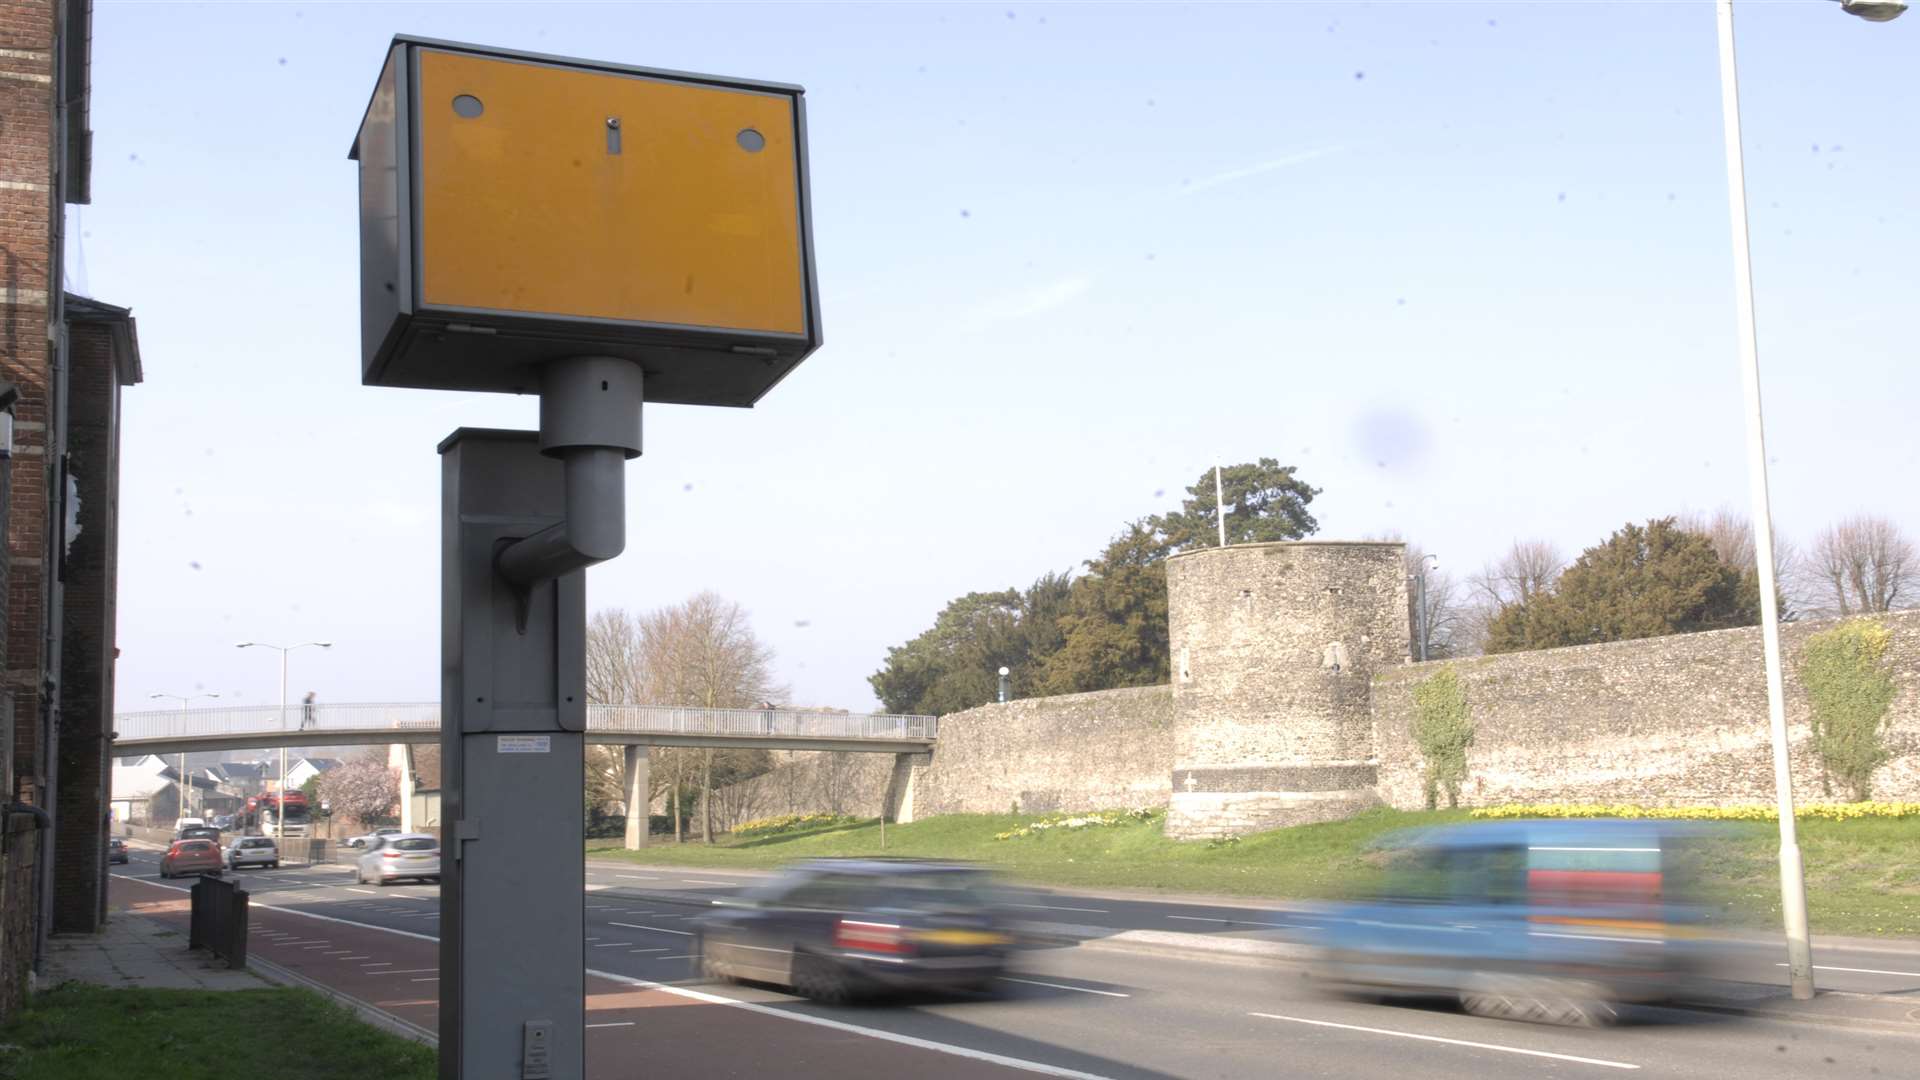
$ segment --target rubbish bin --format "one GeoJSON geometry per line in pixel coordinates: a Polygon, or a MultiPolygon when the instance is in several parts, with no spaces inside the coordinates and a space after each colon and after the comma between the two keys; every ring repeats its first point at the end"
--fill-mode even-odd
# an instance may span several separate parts
{"type": "Polygon", "coordinates": [[[309,855],[308,860],[311,865],[330,861],[329,841],[324,838],[313,838],[308,841],[309,849],[309,855]]]}

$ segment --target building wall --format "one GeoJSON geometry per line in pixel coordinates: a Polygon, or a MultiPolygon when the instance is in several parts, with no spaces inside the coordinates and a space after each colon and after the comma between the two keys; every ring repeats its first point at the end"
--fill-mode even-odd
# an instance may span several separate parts
{"type": "MultiPolygon", "coordinates": [[[[49,229],[55,203],[53,86],[55,79],[56,10],[51,0],[0,3],[0,376],[19,389],[6,521],[5,578],[0,619],[6,630],[0,650],[0,696],[11,719],[6,798],[39,804],[45,787],[39,720],[43,657],[49,397],[49,325],[57,256],[49,229]]],[[[31,816],[7,813],[0,871],[0,1018],[18,1006],[35,950],[39,836],[31,816]]]]}
{"type": "Polygon", "coordinates": [[[77,492],[76,531],[65,552],[59,757],[58,816],[61,826],[55,839],[56,902],[53,914],[53,932],[92,932],[106,920],[106,808],[111,780],[110,741],[114,695],[115,599],[117,573],[120,370],[116,366],[110,329],[106,324],[74,321],[70,331],[68,466],[77,492]]]}
{"type": "MultiPolygon", "coordinates": [[[[1760,629],[1736,629],[1452,661],[1464,688],[1475,730],[1461,800],[1468,805],[1544,801],[1708,804],[1773,801],[1774,790],[1760,629]]],[[[1889,741],[1896,758],[1875,774],[1875,797],[1920,801],[1920,610],[1884,616],[1892,634],[1888,658],[1898,686],[1889,741]]],[[[1422,807],[1422,758],[1409,736],[1413,686],[1447,665],[1435,662],[1384,671],[1373,680],[1373,704],[1381,797],[1394,807],[1422,807]]],[[[1833,621],[1790,623],[1782,628],[1796,800],[1827,798],[1809,738],[1810,705],[1796,675],[1805,639],[1833,621]]]]}
{"type": "Polygon", "coordinates": [[[1343,817],[1372,802],[1375,776],[1368,690],[1372,673],[1406,662],[1409,642],[1403,543],[1290,542],[1240,545],[1189,552],[1168,559],[1167,571],[1175,728],[1167,834],[1178,837],[1234,835],[1263,828],[1343,817]]]}

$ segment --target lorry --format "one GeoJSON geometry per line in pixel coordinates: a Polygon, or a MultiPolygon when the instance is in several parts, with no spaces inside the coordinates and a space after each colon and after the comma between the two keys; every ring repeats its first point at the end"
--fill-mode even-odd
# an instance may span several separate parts
{"type": "Polygon", "coordinates": [[[249,833],[276,834],[292,837],[308,836],[310,827],[310,813],[308,801],[303,792],[288,792],[284,796],[270,792],[249,797],[241,814],[243,826],[249,833]]]}

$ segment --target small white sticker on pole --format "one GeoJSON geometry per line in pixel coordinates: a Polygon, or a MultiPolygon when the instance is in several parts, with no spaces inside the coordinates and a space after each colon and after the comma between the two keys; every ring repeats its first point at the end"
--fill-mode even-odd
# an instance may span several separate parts
{"type": "Polygon", "coordinates": [[[546,735],[531,736],[523,735],[502,735],[497,737],[497,753],[502,754],[531,753],[549,753],[551,749],[551,737],[546,735]]]}

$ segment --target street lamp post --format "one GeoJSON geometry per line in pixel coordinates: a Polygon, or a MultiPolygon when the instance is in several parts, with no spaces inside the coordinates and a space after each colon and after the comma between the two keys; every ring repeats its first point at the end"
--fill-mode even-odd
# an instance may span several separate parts
{"type": "MultiPolygon", "coordinates": [[[[1716,13],[1740,356],[1747,430],[1747,442],[1767,690],[1780,839],[1780,871],[1783,919],[1792,997],[1805,1001],[1814,995],[1813,969],[1808,928],[1803,863],[1797,842],[1785,707],[1773,540],[1753,292],[1733,17],[1733,0],[1716,0],[1716,13]]],[[[1881,23],[1896,17],[1906,9],[1905,0],[1840,0],[1843,11],[1881,23]]]]}
{"type": "Polygon", "coordinates": [[[1410,580],[1415,581],[1417,590],[1418,650],[1419,661],[1424,662],[1428,659],[1430,640],[1429,623],[1427,611],[1426,594],[1427,561],[1432,560],[1435,568],[1437,568],[1438,555],[1427,554],[1423,557],[1416,572],[1408,576],[1410,580]]]}
{"type": "Polygon", "coordinates": [[[1010,699],[1010,669],[1006,666],[1001,666],[998,670],[998,703],[1007,703],[1010,699]]]}
{"type": "MultiPolygon", "coordinates": [[[[220,695],[216,692],[190,695],[182,695],[160,692],[149,694],[152,699],[170,699],[179,701],[182,713],[182,735],[186,734],[187,712],[190,701],[202,698],[218,699],[220,695]]],[[[180,794],[176,820],[187,815],[190,792],[186,763],[187,754],[183,751],[180,755],[179,782],[180,794]]]]}
{"type": "MultiPolygon", "coordinates": [[[[259,642],[244,641],[236,644],[236,648],[260,647],[278,650],[281,656],[280,675],[280,711],[282,727],[286,729],[288,716],[287,687],[288,654],[297,649],[310,646],[330,649],[332,643],[327,641],[306,642],[288,646],[282,646],[259,642]]],[[[287,763],[287,747],[283,744],[280,749],[279,778],[275,819],[275,849],[283,853],[287,763]]]]}

